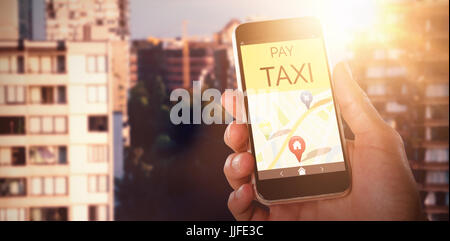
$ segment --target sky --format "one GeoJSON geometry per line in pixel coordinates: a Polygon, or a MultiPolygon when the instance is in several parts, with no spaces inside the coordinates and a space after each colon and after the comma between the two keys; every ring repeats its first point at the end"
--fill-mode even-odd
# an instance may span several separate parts
{"type": "MultiPolygon", "coordinates": [[[[130,0],[130,30],[132,39],[143,39],[149,36],[158,37],[176,37],[181,35],[181,26],[183,19],[188,22],[187,32],[191,35],[200,35],[204,36],[209,35],[220,30],[227,22],[233,18],[244,20],[248,17],[264,17],[271,18],[292,17],[308,15],[312,8],[311,0],[281,0],[277,1],[273,0],[130,0]]],[[[34,33],[35,39],[45,39],[45,0],[35,0],[33,3],[34,33]]]]}
{"type": "Polygon", "coordinates": [[[308,15],[308,10],[312,9],[311,1],[279,0],[280,1],[270,0],[150,0],[131,0],[131,34],[132,38],[144,38],[148,36],[161,37],[175,37],[181,35],[182,21],[186,19],[188,23],[187,30],[188,34],[195,35],[209,35],[220,30],[230,19],[235,18],[244,20],[248,17],[266,17],[270,18],[293,17],[297,16],[308,15]],[[291,7],[299,5],[300,2],[303,7],[291,7]]]}
{"type": "MultiPolygon", "coordinates": [[[[342,9],[343,1],[323,0],[129,0],[130,6],[130,25],[131,39],[144,39],[150,36],[163,38],[164,37],[178,37],[181,35],[183,19],[187,21],[187,31],[188,35],[200,36],[210,36],[214,33],[220,31],[231,19],[236,18],[244,22],[248,17],[270,19],[309,16],[317,16],[318,10],[327,9],[328,11],[327,15],[332,15],[335,17],[328,22],[333,23],[340,19],[360,13],[364,14],[364,12],[354,10],[355,5],[366,1],[356,0],[346,0],[348,9],[342,9]]],[[[36,40],[45,40],[45,0],[34,0],[33,22],[34,36],[36,40]]],[[[343,46],[334,44],[334,48],[329,49],[330,60],[335,63],[334,58],[343,56],[343,46]]],[[[338,38],[345,35],[338,31],[334,31],[333,42],[338,44],[338,38]]],[[[354,22],[354,19],[349,19],[350,22],[354,22]]],[[[336,24],[333,29],[340,26],[336,24]]]]}

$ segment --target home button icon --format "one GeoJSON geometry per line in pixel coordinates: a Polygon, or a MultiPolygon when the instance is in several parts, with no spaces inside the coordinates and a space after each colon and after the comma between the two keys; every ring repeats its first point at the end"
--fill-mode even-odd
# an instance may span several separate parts
{"type": "Polygon", "coordinates": [[[299,175],[305,175],[306,174],[306,170],[302,167],[301,166],[298,170],[299,175]]]}

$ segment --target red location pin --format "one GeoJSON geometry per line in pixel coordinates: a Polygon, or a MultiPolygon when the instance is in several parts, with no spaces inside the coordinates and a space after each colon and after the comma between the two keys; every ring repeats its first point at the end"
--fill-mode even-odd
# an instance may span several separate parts
{"type": "Polygon", "coordinates": [[[289,142],[289,148],[292,153],[296,156],[299,162],[301,162],[301,158],[306,146],[305,143],[305,142],[302,137],[296,136],[292,136],[289,142]]]}

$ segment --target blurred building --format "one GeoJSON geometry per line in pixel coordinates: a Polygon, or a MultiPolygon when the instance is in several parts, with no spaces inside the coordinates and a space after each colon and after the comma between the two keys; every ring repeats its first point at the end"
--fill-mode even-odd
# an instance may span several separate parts
{"type": "Polygon", "coordinates": [[[130,85],[134,85],[139,81],[150,81],[156,76],[162,77],[168,91],[178,88],[192,88],[192,81],[197,80],[201,82],[205,87],[219,89],[221,92],[228,88],[237,88],[232,44],[232,34],[235,28],[239,23],[237,19],[232,19],[218,32],[211,37],[207,37],[183,36],[183,38],[173,38],[161,39],[150,37],[146,40],[137,40],[132,42],[130,62],[130,85]]]}
{"type": "Polygon", "coordinates": [[[130,53],[130,88],[135,86],[138,81],[142,81],[145,82],[150,81],[157,76],[163,76],[162,68],[163,52],[161,40],[154,38],[149,38],[146,40],[136,40],[132,41],[130,53]]]}
{"type": "Polygon", "coordinates": [[[127,93],[129,73],[129,62],[128,33],[122,29],[128,23],[122,24],[127,18],[127,1],[46,1],[47,9],[47,25],[55,35],[48,35],[50,41],[29,41],[24,39],[32,38],[32,0],[6,0],[0,2],[0,152],[0,220],[113,220],[114,189],[113,178],[123,176],[123,145],[129,143],[127,121],[127,93]],[[117,19],[117,30],[108,29],[108,35],[99,28],[93,27],[89,38],[76,39],[78,29],[72,29],[75,35],[64,35],[66,27],[82,21],[85,27],[91,21],[71,17],[84,15],[89,16],[103,15],[108,24],[113,24],[111,19],[117,19]],[[107,9],[120,9],[117,15],[107,9]],[[93,3],[100,11],[86,6],[93,3]],[[58,23],[53,25],[54,21],[63,23],[60,28],[58,23]]]}
{"type": "Polygon", "coordinates": [[[46,35],[48,40],[76,40],[80,41],[103,40],[129,40],[128,11],[128,0],[79,0],[75,1],[71,0],[46,0],[46,35]]]}
{"type": "Polygon", "coordinates": [[[449,200],[449,174],[448,170],[449,152],[449,116],[448,112],[449,104],[449,4],[448,0],[408,1],[388,1],[379,1],[378,21],[370,31],[359,33],[352,44],[353,50],[353,57],[352,66],[356,77],[383,118],[398,131],[404,141],[408,157],[421,193],[424,209],[431,220],[448,220],[449,200]]]}
{"type": "Polygon", "coordinates": [[[19,41],[0,41],[0,220],[113,220],[113,136],[114,105],[111,98],[113,91],[111,83],[113,76],[111,69],[113,45],[107,42],[19,41]]]}
{"type": "Polygon", "coordinates": [[[2,39],[6,39],[15,40],[19,38],[19,26],[18,7],[17,0],[3,0],[5,1],[0,1],[0,34],[1,34],[0,38],[2,39]]]}
{"type": "Polygon", "coordinates": [[[46,0],[46,34],[47,40],[102,41],[109,41],[111,46],[110,61],[112,76],[109,83],[112,87],[111,101],[113,102],[114,120],[115,134],[117,139],[115,148],[116,156],[115,161],[117,165],[115,171],[116,177],[121,178],[123,171],[123,150],[122,146],[127,146],[130,144],[127,103],[127,96],[130,78],[129,61],[130,46],[128,41],[130,36],[128,20],[129,18],[129,0],[79,0],[75,1],[69,0],[46,0]],[[121,141],[124,145],[118,145],[121,141]]]}
{"type": "Polygon", "coordinates": [[[234,57],[232,42],[232,36],[235,29],[240,23],[240,21],[236,19],[231,19],[220,31],[215,34],[215,38],[218,43],[225,49],[228,61],[228,68],[226,69],[227,76],[222,78],[227,78],[227,88],[237,89],[237,87],[234,57]]]}
{"type": "Polygon", "coordinates": [[[184,49],[184,41],[180,39],[162,39],[150,38],[146,40],[137,40],[132,42],[130,66],[131,78],[134,84],[138,81],[146,82],[151,81],[157,76],[161,76],[168,91],[178,88],[192,88],[192,80],[198,80],[203,82],[214,73],[215,54],[218,44],[208,39],[199,39],[191,38],[187,41],[188,47],[188,56],[183,53],[184,49]],[[184,73],[185,69],[182,62],[186,60],[189,64],[188,70],[189,74],[189,81],[184,84],[184,73]]]}
{"type": "Polygon", "coordinates": [[[164,59],[164,73],[167,89],[172,90],[178,88],[192,88],[192,81],[196,80],[203,81],[209,72],[210,73],[214,69],[214,48],[216,47],[215,43],[208,41],[203,41],[187,40],[188,50],[188,55],[183,55],[184,41],[175,39],[171,40],[163,41],[164,59]],[[189,65],[189,83],[184,83],[183,74],[185,70],[183,67],[183,58],[187,58],[189,65]]]}
{"type": "Polygon", "coordinates": [[[33,0],[18,0],[19,22],[19,37],[22,39],[29,39],[29,40],[33,39],[33,29],[32,18],[33,0]]]}

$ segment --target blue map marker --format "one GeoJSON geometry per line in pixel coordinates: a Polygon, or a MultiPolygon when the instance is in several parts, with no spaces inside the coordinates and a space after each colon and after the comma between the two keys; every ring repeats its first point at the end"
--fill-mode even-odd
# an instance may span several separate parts
{"type": "Polygon", "coordinates": [[[300,96],[301,100],[306,106],[309,110],[310,106],[310,105],[313,99],[313,96],[310,91],[303,91],[300,96]]]}

